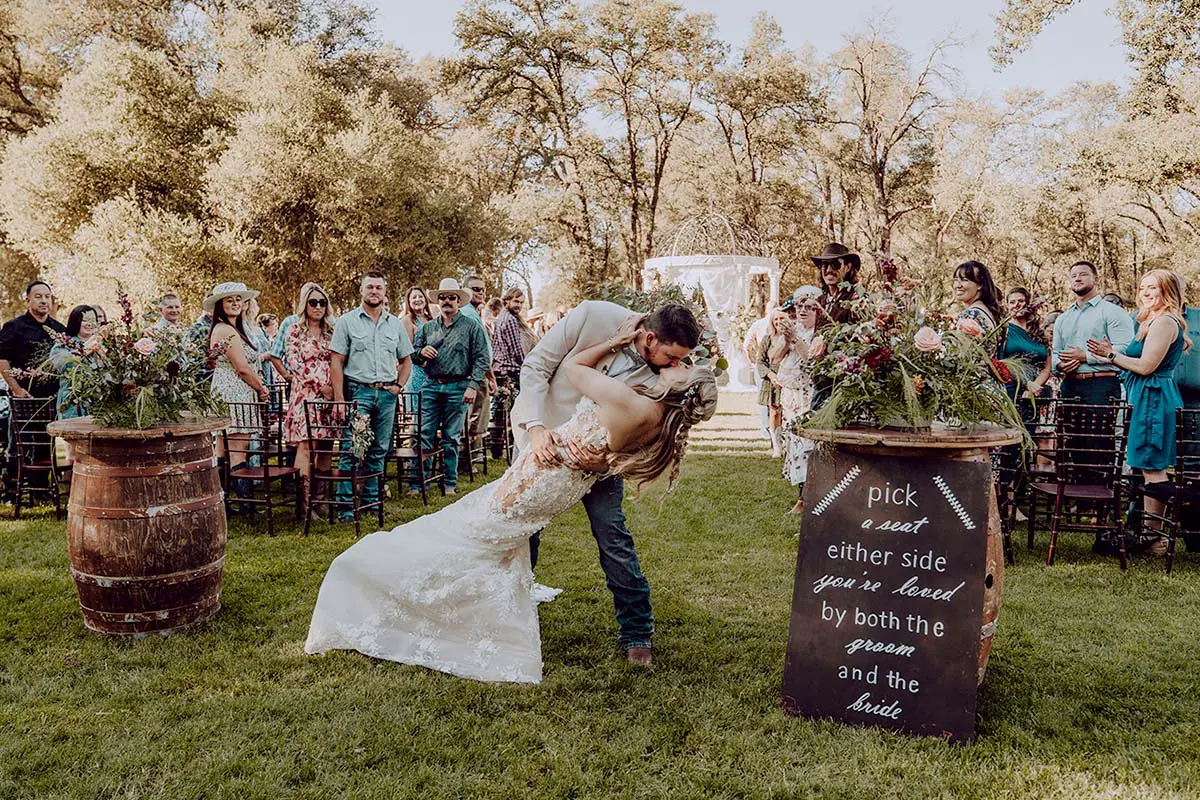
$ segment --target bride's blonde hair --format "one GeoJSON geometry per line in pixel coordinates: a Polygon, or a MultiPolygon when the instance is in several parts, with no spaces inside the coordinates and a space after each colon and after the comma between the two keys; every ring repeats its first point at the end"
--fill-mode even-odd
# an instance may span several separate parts
{"type": "Polygon", "coordinates": [[[637,482],[639,489],[669,470],[669,489],[676,482],[691,426],[712,418],[717,406],[717,387],[714,372],[708,366],[697,366],[690,371],[687,381],[682,385],[651,389],[644,386],[634,387],[636,392],[665,405],[657,437],[634,452],[609,454],[608,459],[611,471],[623,478],[637,482]]]}

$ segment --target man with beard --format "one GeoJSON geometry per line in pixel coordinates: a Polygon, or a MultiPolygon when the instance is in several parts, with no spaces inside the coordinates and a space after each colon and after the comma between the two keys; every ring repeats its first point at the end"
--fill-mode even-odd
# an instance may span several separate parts
{"type": "Polygon", "coordinates": [[[861,264],[860,256],[840,243],[834,242],[827,244],[821,254],[811,259],[818,270],[823,293],[817,302],[820,310],[818,321],[818,328],[830,322],[839,323],[854,322],[855,318],[850,305],[855,296],[855,289],[861,264]]]}
{"type": "Polygon", "coordinates": [[[471,292],[463,288],[453,279],[443,279],[436,291],[427,292],[431,303],[436,303],[442,313],[416,330],[413,361],[425,370],[427,381],[420,393],[422,419],[421,434],[423,449],[428,453],[435,452],[436,438],[440,430],[446,494],[456,494],[459,443],[467,412],[481,391],[490,368],[490,352],[484,327],[478,320],[467,317],[459,309],[471,299],[471,292]]]}
{"type": "Polygon", "coordinates": [[[1108,361],[1089,354],[1087,348],[1088,339],[1106,340],[1112,343],[1115,352],[1121,353],[1134,337],[1132,318],[1123,309],[1103,299],[1097,287],[1097,273],[1094,265],[1086,261],[1078,261],[1069,269],[1068,284],[1077,300],[1055,320],[1052,347],[1052,364],[1062,379],[1060,396],[1063,400],[1089,404],[1104,404],[1119,400],[1121,393],[1119,371],[1108,361]]]}
{"type": "MultiPolygon", "coordinates": [[[[1102,297],[1097,286],[1097,270],[1089,261],[1078,261],[1069,269],[1068,286],[1077,298],[1054,322],[1052,345],[1052,366],[1061,378],[1060,398],[1067,402],[1101,405],[1119,401],[1122,395],[1119,372],[1110,361],[1091,355],[1087,349],[1088,339],[1107,340],[1112,343],[1114,352],[1121,353],[1134,337],[1133,321],[1127,312],[1102,297]]],[[[1100,450],[1107,444],[1106,440],[1081,437],[1073,445],[1083,450],[1100,450]]],[[[1116,552],[1116,545],[1098,533],[1093,548],[1094,553],[1116,552]]],[[[1076,459],[1094,464],[1104,459],[1104,454],[1083,452],[1076,459]]]]}
{"type": "MultiPolygon", "coordinates": [[[[641,316],[624,307],[603,301],[584,301],[550,329],[524,360],[520,374],[521,389],[510,415],[517,450],[531,448],[537,465],[547,468],[565,463],[551,431],[571,417],[582,396],[558,367],[573,354],[610,339],[629,318],[641,316]]],[[[598,480],[582,501],[599,551],[600,563],[613,598],[622,648],[628,661],[647,668],[652,665],[651,640],[653,625],[649,584],[641,571],[632,535],[626,527],[622,509],[623,481],[617,476],[598,480]]],[[[700,325],[685,306],[671,304],[661,307],[638,321],[636,339],[596,365],[603,373],[630,386],[644,385],[653,389],[661,369],[680,364],[699,342],[700,325]]],[[[601,450],[569,445],[566,463],[573,468],[602,471],[608,467],[601,450]]],[[[537,533],[530,540],[531,562],[536,567],[540,537],[537,533]]]]}
{"type": "MultiPolygon", "coordinates": [[[[391,446],[396,414],[397,398],[411,371],[413,347],[401,320],[384,309],[387,287],[386,278],[379,272],[369,272],[363,277],[360,288],[362,304],[337,320],[330,344],[330,380],[335,401],[357,401],[358,412],[369,417],[373,439],[363,458],[362,472],[383,473],[385,466],[385,458],[391,446]]],[[[367,505],[382,497],[382,478],[373,486],[364,484],[362,502],[367,505]]],[[[349,480],[338,483],[337,501],[350,503],[352,496],[349,480]]],[[[358,460],[349,450],[348,436],[343,447],[342,459],[358,460]]],[[[341,521],[353,521],[353,512],[343,511],[341,521]]]]}
{"type": "Polygon", "coordinates": [[[28,305],[26,313],[7,322],[0,331],[0,374],[8,384],[11,395],[17,398],[40,397],[52,397],[57,394],[59,381],[56,376],[48,374],[18,379],[11,374],[10,369],[36,371],[42,359],[47,355],[51,341],[47,328],[58,333],[65,333],[65,327],[51,316],[52,291],[48,283],[38,280],[30,283],[23,292],[28,305]]]}

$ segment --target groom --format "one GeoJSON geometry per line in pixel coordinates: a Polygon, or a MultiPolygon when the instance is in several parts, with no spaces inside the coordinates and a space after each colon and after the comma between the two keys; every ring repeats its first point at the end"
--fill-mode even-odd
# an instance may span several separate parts
{"type": "MultiPolygon", "coordinates": [[[[529,353],[520,370],[520,389],[510,415],[516,449],[532,448],[534,458],[542,468],[565,463],[550,432],[571,417],[581,396],[557,367],[574,353],[602,343],[615,335],[624,321],[640,315],[616,304],[599,301],[584,301],[555,325],[529,353]]],[[[622,509],[623,481],[617,476],[598,481],[583,499],[608,587],[613,594],[615,611],[620,630],[620,643],[629,662],[650,667],[653,626],[649,584],[641,571],[631,533],[626,527],[622,509]]],[[[598,369],[630,386],[654,386],[660,369],[681,363],[699,342],[700,327],[692,313],[682,305],[665,305],[640,320],[634,342],[598,363],[598,369]]],[[[604,470],[603,453],[572,444],[566,462],[571,468],[604,470]]],[[[531,563],[536,566],[540,533],[531,538],[531,563]]]]}

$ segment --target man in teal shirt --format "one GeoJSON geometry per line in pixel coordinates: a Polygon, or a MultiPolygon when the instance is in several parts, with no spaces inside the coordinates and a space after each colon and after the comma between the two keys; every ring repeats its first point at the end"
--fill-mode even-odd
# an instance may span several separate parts
{"type": "Polygon", "coordinates": [[[1121,394],[1119,372],[1109,362],[1092,356],[1087,349],[1088,340],[1108,340],[1116,352],[1123,352],[1134,336],[1132,319],[1124,310],[1102,298],[1097,287],[1096,267],[1088,261],[1079,261],[1070,268],[1069,285],[1078,300],[1059,316],[1054,325],[1052,361],[1055,370],[1063,378],[1059,395],[1063,400],[1096,405],[1119,401],[1121,394]]]}
{"type": "MultiPolygon", "coordinates": [[[[383,473],[386,458],[391,446],[396,414],[397,398],[410,373],[413,348],[400,318],[383,309],[388,284],[380,272],[368,272],[361,282],[362,304],[337,320],[331,342],[330,378],[335,401],[356,401],[359,414],[368,414],[374,438],[363,459],[362,470],[367,473],[383,473]]],[[[371,503],[382,496],[382,478],[373,486],[363,486],[363,503],[371,503]]],[[[351,502],[351,486],[345,481],[338,484],[337,499],[341,502],[351,502]]],[[[350,451],[349,437],[343,441],[342,454],[343,463],[355,464],[358,460],[350,451]]],[[[353,512],[341,512],[342,521],[353,520],[353,512]]]]}
{"type": "Polygon", "coordinates": [[[470,300],[470,293],[459,287],[457,280],[444,279],[436,293],[429,292],[431,304],[435,303],[442,313],[416,330],[413,360],[426,371],[427,381],[421,392],[422,428],[421,433],[423,450],[427,453],[434,452],[436,434],[441,431],[446,493],[453,494],[456,490],[459,440],[463,432],[466,413],[480,391],[490,367],[490,350],[482,324],[465,316],[459,309],[470,300]]]}

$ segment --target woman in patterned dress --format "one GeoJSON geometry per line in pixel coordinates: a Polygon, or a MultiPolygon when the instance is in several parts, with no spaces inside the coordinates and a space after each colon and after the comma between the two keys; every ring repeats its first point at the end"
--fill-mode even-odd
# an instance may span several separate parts
{"type": "MultiPolygon", "coordinates": [[[[301,319],[288,330],[285,346],[286,362],[292,366],[292,382],[288,409],[283,422],[283,434],[287,444],[296,448],[295,464],[302,477],[307,495],[310,484],[311,469],[305,406],[305,400],[332,400],[333,390],[330,380],[330,344],[333,332],[328,298],[322,287],[314,283],[307,285],[300,296],[294,314],[301,319]]],[[[315,459],[318,469],[328,469],[329,454],[318,454],[315,459]]],[[[332,432],[317,430],[317,435],[328,434],[332,432]]]]}
{"type": "MultiPolygon", "coordinates": [[[[958,315],[959,321],[971,320],[980,327],[984,336],[990,335],[997,327],[1004,316],[999,292],[986,266],[978,261],[968,261],[958,266],[953,273],[953,289],[955,297],[965,308],[958,315]]],[[[1001,341],[996,343],[996,351],[1002,348],[1003,335],[1001,341]]]]}
{"type": "MultiPolygon", "coordinates": [[[[208,344],[210,348],[223,347],[223,351],[216,359],[212,375],[211,394],[227,403],[265,402],[268,398],[268,392],[260,376],[260,354],[251,341],[243,319],[247,301],[257,296],[258,292],[250,290],[241,282],[228,282],[217,285],[203,303],[204,309],[212,315],[208,344]]],[[[228,430],[232,438],[248,439],[261,426],[256,419],[234,420],[228,430]]],[[[246,445],[235,448],[242,451],[228,454],[230,470],[247,461],[246,445]]],[[[239,495],[249,489],[242,482],[232,488],[239,495]]],[[[218,453],[225,456],[223,443],[218,438],[218,453]]]]}

